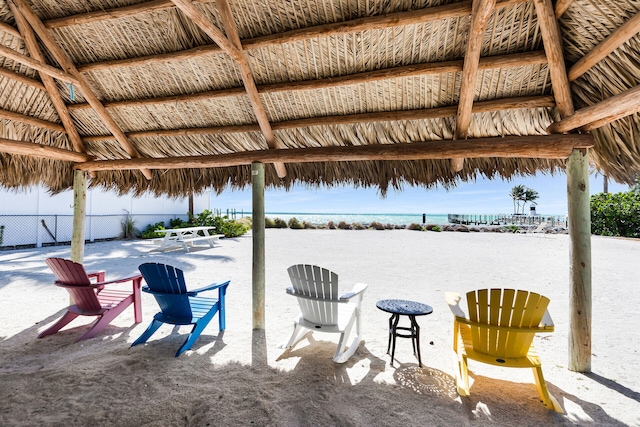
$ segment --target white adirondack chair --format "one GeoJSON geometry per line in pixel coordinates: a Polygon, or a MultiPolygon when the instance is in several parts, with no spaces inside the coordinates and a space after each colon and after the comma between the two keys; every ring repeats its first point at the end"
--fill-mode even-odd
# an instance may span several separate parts
{"type": "Polygon", "coordinates": [[[360,308],[364,293],[369,285],[361,283],[356,284],[351,292],[338,296],[338,275],[326,269],[317,266],[300,264],[292,266],[287,270],[293,285],[285,291],[297,298],[301,312],[299,317],[294,320],[294,330],[288,342],[280,347],[288,349],[296,345],[306,334],[307,330],[341,334],[336,352],[333,359],[336,363],[344,363],[354,354],[361,340],[360,308]],[[348,346],[347,341],[353,328],[355,323],[355,336],[348,346]]]}

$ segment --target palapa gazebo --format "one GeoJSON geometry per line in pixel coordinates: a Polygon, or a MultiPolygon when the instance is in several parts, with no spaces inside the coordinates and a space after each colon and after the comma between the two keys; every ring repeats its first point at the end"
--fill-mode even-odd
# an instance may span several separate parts
{"type": "Polygon", "coordinates": [[[290,186],[294,184],[376,186],[383,192],[406,185],[449,187],[480,176],[501,178],[566,170],[572,247],[569,369],[589,372],[591,352],[591,279],[588,165],[620,183],[631,183],[640,172],[640,0],[509,0],[389,0],[275,1],[233,0],[0,0],[0,185],[14,189],[40,183],[54,193],[73,187],[76,200],[72,257],[81,262],[84,237],[84,196],[87,184],[127,192],[185,196],[196,191],[254,186],[254,328],[264,328],[264,186],[290,186]]]}

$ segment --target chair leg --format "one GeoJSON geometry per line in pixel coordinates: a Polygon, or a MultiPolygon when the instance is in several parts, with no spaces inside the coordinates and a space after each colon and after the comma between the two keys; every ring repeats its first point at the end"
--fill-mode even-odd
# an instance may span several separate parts
{"type": "Polygon", "coordinates": [[[184,352],[190,349],[191,347],[199,337],[209,322],[200,320],[194,325],[192,330],[187,339],[179,349],[176,353],[175,357],[179,356],[184,352]]]}
{"type": "Polygon", "coordinates": [[[468,362],[466,354],[464,354],[459,357],[458,364],[458,371],[456,377],[457,391],[460,396],[468,396],[470,393],[469,389],[468,368],[468,362]]]}
{"type": "Polygon", "coordinates": [[[296,345],[306,334],[307,330],[296,322],[294,324],[294,328],[290,337],[286,344],[281,344],[279,348],[285,349],[289,349],[296,345]]]}
{"type": "Polygon", "coordinates": [[[564,411],[556,399],[549,392],[547,388],[546,383],[544,379],[541,366],[532,368],[537,388],[540,395],[541,400],[546,408],[554,410],[559,413],[564,413],[564,411]]]}
{"type": "Polygon", "coordinates": [[[42,338],[46,336],[51,335],[57,332],[77,317],[79,315],[72,312],[67,311],[57,322],[47,329],[39,334],[37,338],[42,338]]]}
{"type": "Polygon", "coordinates": [[[358,345],[360,341],[360,335],[357,333],[353,340],[349,345],[348,349],[345,351],[346,344],[349,337],[352,329],[357,317],[355,312],[341,335],[333,360],[337,363],[344,363],[354,354],[357,349],[358,345]]]}
{"type": "Polygon", "coordinates": [[[153,319],[151,323],[142,335],[132,343],[131,347],[138,345],[138,344],[145,343],[153,334],[163,323],[155,319],[153,319]]]}

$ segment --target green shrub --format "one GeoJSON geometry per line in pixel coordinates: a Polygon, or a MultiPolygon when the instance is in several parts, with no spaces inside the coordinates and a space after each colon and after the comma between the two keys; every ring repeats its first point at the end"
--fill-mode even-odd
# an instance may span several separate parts
{"type": "Polygon", "coordinates": [[[297,218],[293,217],[289,219],[288,224],[289,228],[294,229],[302,229],[304,228],[303,224],[301,224],[297,218]]]}
{"type": "Polygon", "coordinates": [[[507,225],[503,227],[503,230],[508,232],[515,233],[519,230],[518,226],[514,225],[507,225]]]}
{"type": "Polygon", "coordinates": [[[407,228],[407,229],[412,230],[420,231],[424,231],[424,229],[421,225],[416,223],[411,223],[407,228]]]}
{"type": "Polygon", "coordinates": [[[433,225],[433,227],[431,227],[431,231],[437,232],[441,232],[442,231],[441,227],[437,225],[433,225]]]}
{"type": "Polygon", "coordinates": [[[640,237],[640,193],[631,191],[613,194],[609,193],[601,193],[591,196],[591,231],[593,234],[609,236],[640,237]]]}
{"type": "Polygon", "coordinates": [[[176,219],[170,219],[169,222],[169,228],[183,228],[193,226],[193,224],[192,224],[187,221],[183,221],[183,220],[179,218],[174,218],[176,219]]]}
{"type": "Polygon", "coordinates": [[[251,227],[245,224],[239,222],[235,220],[225,220],[220,226],[216,228],[216,232],[220,234],[224,234],[226,238],[237,237],[243,235],[248,231],[251,227]]]}
{"type": "Polygon", "coordinates": [[[286,223],[283,219],[277,218],[274,221],[275,228],[288,228],[287,221],[286,223]]]}
{"type": "Polygon", "coordinates": [[[165,233],[158,233],[154,231],[159,229],[161,229],[159,230],[165,229],[165,223],[163,222],[157,222],[159,223],[152,224],[148,224],[144,231],[141,233],[141,237],[146,239],[157,238],[163,238],[165,233]]]}
{"type": "Polygon", "coordinates": [[[265,218],[265,228],[274,228],[276,227],[275,222],[273,219],[266,217],[265,218]]]}

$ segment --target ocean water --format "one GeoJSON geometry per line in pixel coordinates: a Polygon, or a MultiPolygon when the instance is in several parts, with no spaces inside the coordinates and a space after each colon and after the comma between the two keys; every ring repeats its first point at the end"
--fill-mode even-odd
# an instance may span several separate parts
{"type": "Polygon", "coordinates": [[[279,218],[286,221],[293,217],[297,218],[301,223],[305,221],[312,224],[327,224],[330,220],[337,224],[341,221],[351,224],[356,223],[365,224],[369,224],[375,221],[385,225],[389,224],[396,225],[409,225],[413,223],[444,224],[448,223],[448,214],[426,214],[423,222],[423,214],[376,214],[322,213],[298,213],[266,212],[265,217],[272,219],[279,218]]]}

